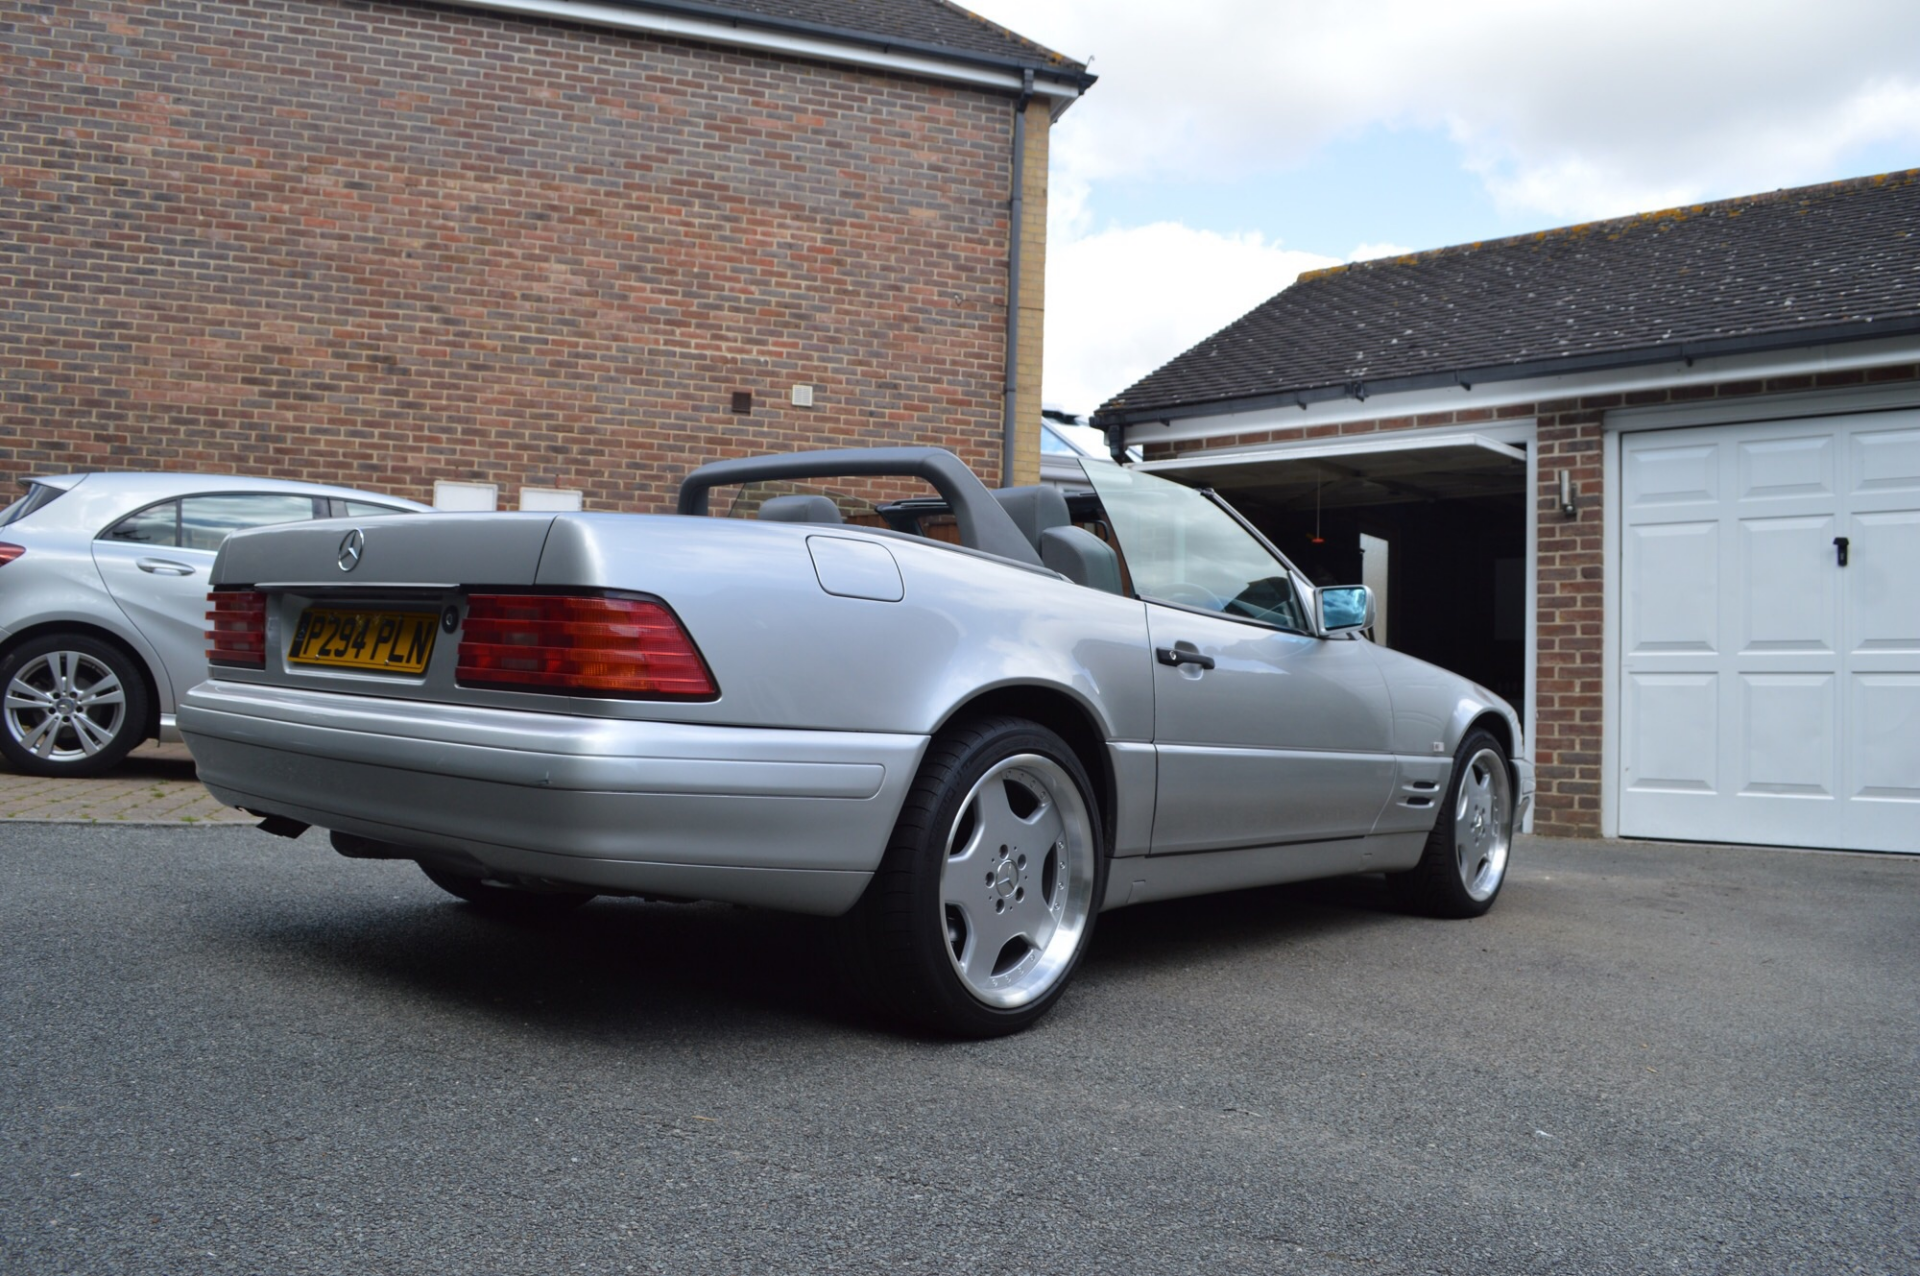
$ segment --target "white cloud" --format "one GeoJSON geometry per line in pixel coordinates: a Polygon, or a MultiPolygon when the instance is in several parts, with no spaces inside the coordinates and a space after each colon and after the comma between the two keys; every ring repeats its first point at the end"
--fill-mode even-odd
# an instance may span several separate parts
{"type": "Polygon", "coordinates": [[[1102,82],[1059,123],[1054,144],[1059,170],[1086,181],[1276,173],[1371,126],[1445,129],[1503,208],[1578,220],[1824,179],[1850,150],[1872,143],[1920,144],[1920,7],[1909,0],[1839,0],[1816,6],[1792,0],[1695,0],[1540,5],[1533,0],[1386,0],[1333,4],[1318,0],[1224,0],[1174,7],[1157,0],[974,0],[974,7],[1057,50],[1093,61],[1102,82]]]}
{"type": "Polygon", "coordinates": [[[1920,82],[1880,77],[1854,86],[1831,84],[1829,96],[1801,95],[1783,112],[1778,103],[1746,99],[1733,117],[1719,104],[1674,104],[1684,112],[1690,106],[1698,115],[1662,130],[1655,120],[1644,120],[1645,135],[1626,137],[1597,135],[1570,122],[1558,135],[1548,135],[1538,120],[1519,130],[1503,122],[1476,126],[1456,119],[1449,125],[1471,171],[1481,178],[1501,209],[1567,220],[1590,220],[1851,175],[1835,169],[1849,152],[1878,143],[1909,143],[1920,160],[1920,82]]]}
{"type": "Polygon", "coordinates": [[[1360,243],[1348,253],[1346,261],[1354,262],[1406,255],[1417,251],[1412,247],[1386,242],[1360,243]]]}
{"type": "MultiPolygon", "coordinates": [[[[1046,402],[1085,412],[1280,289],[1301,269],[1333,263],[1254,233],[1217,235],[1179,225],[1123,226],[1101,202],[1102,183],[1268,182],[1375,129],[1410,130],[1450,139],[1462,169],[1480,182],[1503,217],[1545,227],[1842,177],[1863,147],[1908,148],[1920,163],[1920,5],[1908,0],[1694,0],[1616,0],[1541,4],[1536,0],[1218,0],[1175,6],[1160,0],[962,0],[994,20],[1091,65],[1101,82],[1052,129],[1046,402]]],[[[1360,243],[1348,260],[1402,253],[1398,243],[1360,243]]]]}
{"type": "Polygon", "coordinates": [[[1338,264],[1337,259],[1284,249],[1257,234],[1221,235],[1168,222],[1141,227],[1112,229],[1050,242],[1047,268],[1046,383],[1043,395],[1046,405],[1084,414],[1288,285],[1302,271],[1338,264]]]}

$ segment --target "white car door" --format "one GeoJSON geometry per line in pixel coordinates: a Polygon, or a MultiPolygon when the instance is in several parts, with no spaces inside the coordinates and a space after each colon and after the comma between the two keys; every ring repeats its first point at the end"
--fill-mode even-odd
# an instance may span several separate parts
{"type": "Polygon", "coordinates": [[[296,493],[217,493],[184,497],[156,504],[119,520],[94,542],[94,559],[115,602],[160,655],[168,687],[161,687],[161,712],[169,713],[180,695],[207,676],[205,631],[210,570],[225,536],[243,528],[315,518],[315,497],[296,493]]]}

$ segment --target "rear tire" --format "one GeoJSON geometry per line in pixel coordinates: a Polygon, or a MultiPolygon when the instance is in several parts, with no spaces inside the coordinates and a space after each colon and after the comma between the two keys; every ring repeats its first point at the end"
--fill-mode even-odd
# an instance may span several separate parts
{"type": "Polygon", "coordinates": [[[102,774],[120,763],[146,736],[149,700],[141,670],[125,652],[96,638],[71,633],[47,635],[19,644],[0,663],[0,753],[18,772],[45,777],[82,777],[102,774]]]}
{"type": "Polygon", "coordinates": [[[477,876],[462,874],[420,862],[423,873],[437,886],[473,906],[477,911],[503,920],[534,921],[558,917],[574,910],[595,898],[594,893],[581,891],[547,891],[521,888],[489,882],[477,876]]]}
{"type": "Polygon", "coordinates": [[[1503,884],[1509,867],[1515,814],[1513,771],[1502,745],[1491,733],[1477,728],[1469,732],[1457,750],[1445,801],[1417,867],[1393,878],[1400,900],[1410,909],[1438,918],[1469,918],[1489,911],[1503,884]]]}
{"type": "Polygon", "coordinates": [[[1106,859],[1098,806],[1082,763],[1058,735],[1023,718],[992,717],[964,721],[935,737],[909,794],[880,867],[858,905],[845,920],[849,974],[882,1015],[899,1023],[956,1037],[987,1038],[1023,1030],[1047,1013],[1062,995],[1090,938],[1105,882],[1106,859]]]}

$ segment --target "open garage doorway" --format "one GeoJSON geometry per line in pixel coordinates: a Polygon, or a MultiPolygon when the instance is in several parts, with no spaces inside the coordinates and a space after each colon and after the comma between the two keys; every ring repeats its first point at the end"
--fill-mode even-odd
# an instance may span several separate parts
{"type": "Polygon", "coordinates": [[[1213,488],[1232,503],[1318,585],[1365,583],[1376,590],[1376,641],[1475,680],[1513,703],[1532,738],[1532,506],[1527,427],[1486,434],[1409,432],[1356,439],[1321,440],[1145,463],[1139,467],[1190,485],[1213,488]]]}

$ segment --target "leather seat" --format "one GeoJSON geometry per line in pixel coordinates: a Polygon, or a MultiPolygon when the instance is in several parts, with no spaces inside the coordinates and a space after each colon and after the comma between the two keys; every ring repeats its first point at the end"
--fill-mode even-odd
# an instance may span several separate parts
{"type": "Polygon", "coordinates": [[[1116,594],[1122,593],[1118,559],[1113,549],[1094,535],[1073,525],[1065,497],[1058,488],[1046,485],[997,489],[992,493],[1040,555],[1044,565],[1077,584],[1116,594]]]}

